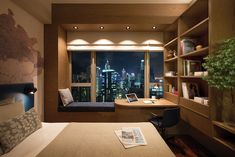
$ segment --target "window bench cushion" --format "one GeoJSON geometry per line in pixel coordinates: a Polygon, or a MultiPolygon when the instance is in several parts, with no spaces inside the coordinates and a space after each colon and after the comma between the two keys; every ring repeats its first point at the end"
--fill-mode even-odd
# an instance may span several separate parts
{"type": "Polygon", "coordinates": [[[114,102],[73,102],[71,103],[66,106],[62,106],[62,105],[58,107],[58,111],[63,112],[111,112],[115,111],[115,107],[114,102]]]}

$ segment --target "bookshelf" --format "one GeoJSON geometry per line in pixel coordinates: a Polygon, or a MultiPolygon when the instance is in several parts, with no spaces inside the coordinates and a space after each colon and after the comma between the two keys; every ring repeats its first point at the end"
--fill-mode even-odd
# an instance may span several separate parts
{"type": "MultiPolygon", "coordinates": [[[[181,109],[181,118],[192,126],[210,137],[216,141],[231,149],[233,151],[235,151],[235,127],[229,126],[222,120],[223,112],[221,109],[216,107],[217,102],[218,92],[209,87],[207,82],[203,80],[201,75],[194,75],[194,72],[185,73],[185,65],[190,66],[190,64],[184,64],[187,62],[194,64],[198,61],[202,64],[206,56],[213,53],[213,49],[216,43],[219,41],[235,35],[235,31],[231,26],[235,26],[234,15],[230,13],[234,11],[235,1],[231,1],[227,0],[223,1],[203,0],[198,0],[193,2],[187,10],[171,25],[164,32],[164,55],[164,72],[174,71],[177,76],[164,77],[164,86],[166,90],[169,84],[170,84],[177,89],[177,94],[170,92],[172,91],[165,90],[164,97],[169,100],[180,105],[181,109]],[[185,98],[183,95],[182,82],[189,83],[197,84],[200,92],[200,97],[208,97],[209,103],[206,104],[197,102],[192,99],[185,98]],[[182,45],[184,40],[193,41],[193,45],[194,49],[187,51],[182,51],[182,45]],[[177,50],[177,55],[171,58],[167,58],[170,50],[177,50]]],[[[205,71],[201,66],[201,71],[205,71]]]]}

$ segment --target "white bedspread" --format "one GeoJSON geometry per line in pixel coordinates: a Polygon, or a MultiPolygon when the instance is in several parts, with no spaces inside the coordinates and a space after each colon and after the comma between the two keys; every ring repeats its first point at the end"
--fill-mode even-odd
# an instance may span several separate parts
{"type": "Polygon", "coordinates": [[[9,153],[5,154],[2,156],[0,157],[34,157],[40,152],[65,128],[68,124],[69,123],[42,123],[43,127],[38,130],[32,134],[23,141],[12,150],[9,153]]]}

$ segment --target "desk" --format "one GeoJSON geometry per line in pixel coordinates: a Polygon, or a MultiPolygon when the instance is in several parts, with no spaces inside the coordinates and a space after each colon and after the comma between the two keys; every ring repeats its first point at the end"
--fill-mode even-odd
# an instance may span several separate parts
{"type": "Polygon", "coordinates": [[[126,99],[115,99],[115,105],[121,107],[127,107],[144,108],[151,108],[151,107],[155,108],[159,107],[162,108],[173,107],[177,107],[178,105],[163,98],[159,99],[160,100],[155,99],[154,102],[155,103],[147,104],[142,101],[146,100],[150,100],[150,98],[142,98],[137,101],[129,103],[126,99]]]}

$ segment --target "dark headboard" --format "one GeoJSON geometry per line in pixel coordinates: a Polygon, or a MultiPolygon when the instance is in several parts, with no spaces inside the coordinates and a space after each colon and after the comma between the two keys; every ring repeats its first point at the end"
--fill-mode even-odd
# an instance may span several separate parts
{"type": "Polygon", "coordinates": [[[22,103],[23,101],[25,111],[27,111],[34,106],[34,95],[30,94],[26,94],[25,91],[26,88],[30,88],[34,87],[34,84],[32,83],[25,83],[21,84],[6,84],[0,85],[0,100],[1,100],[5,98],[14,96],[16,99],[16,101],[22,100],[22,103]]]}

